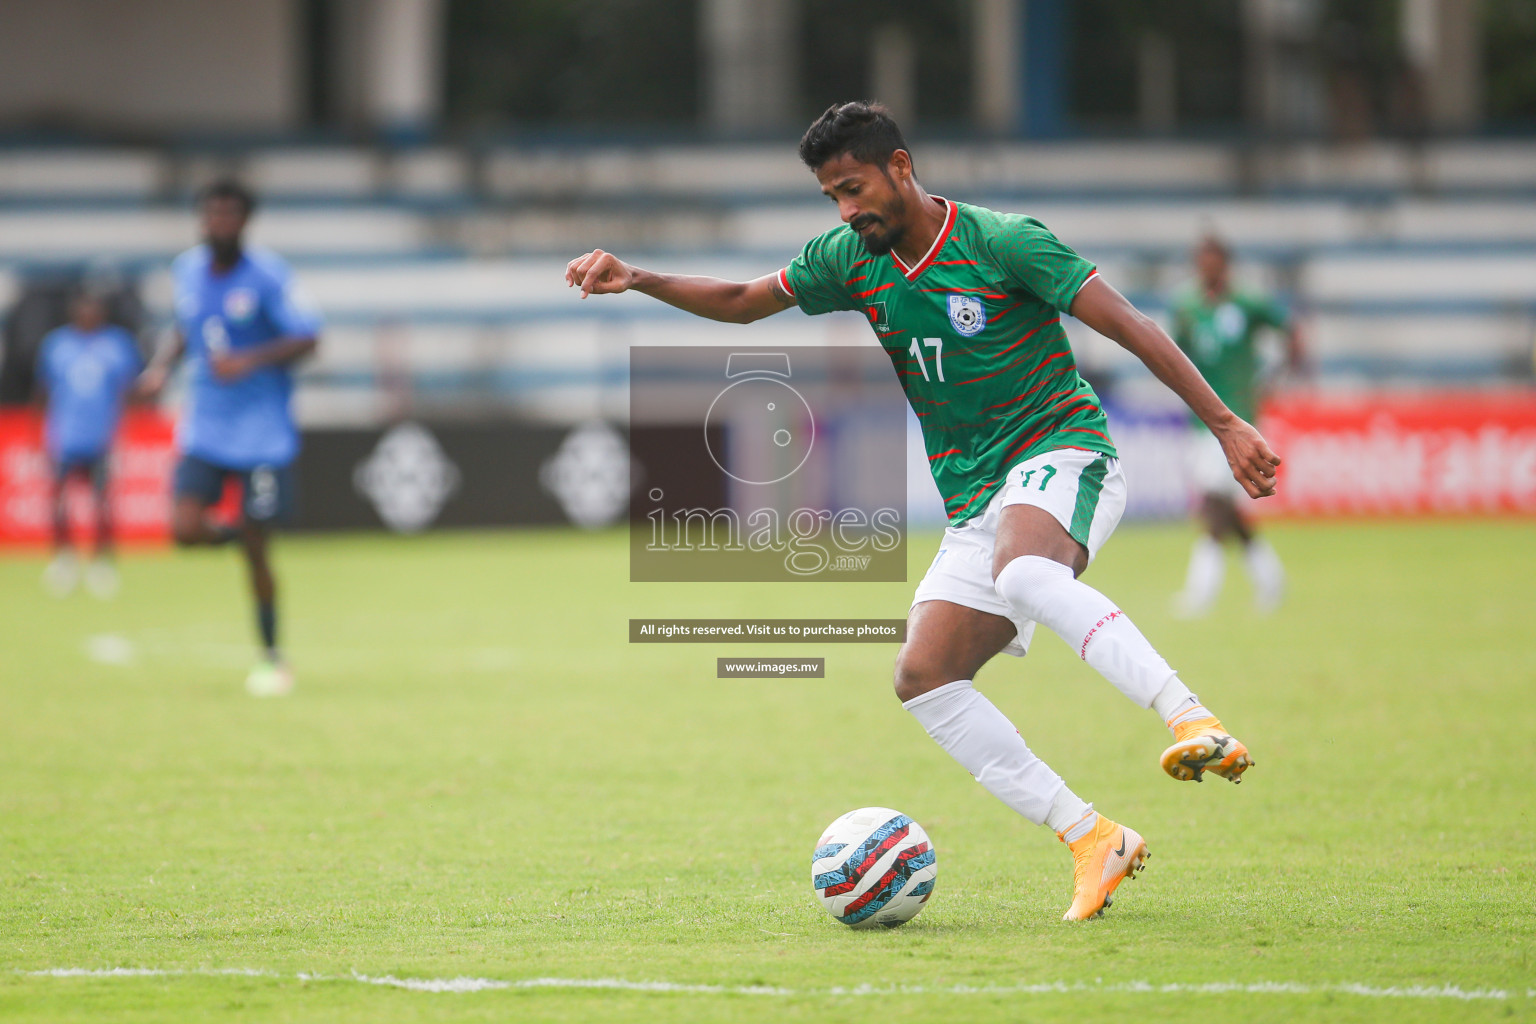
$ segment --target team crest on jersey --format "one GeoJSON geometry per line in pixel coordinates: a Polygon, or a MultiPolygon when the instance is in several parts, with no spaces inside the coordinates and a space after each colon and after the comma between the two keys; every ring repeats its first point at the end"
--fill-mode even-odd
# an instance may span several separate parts
{"type": "Polygon", "coordinates": [[[866,304],[866,314],[870,322],[876,331],[884,332],[889,330],[888,314],[885,301],[881,300],[866,304]]]}
{"type": "Polygon", "coordinates": [[[1245,312],[1240,306],[1232,302],[1226,302],[1215,311],[1214,322],[1217,329],[1225,338],[1237,339],[1245,332],[1248,326],[1248,320],[1245,312]]]}
{"type": "Polygon", "coordinates": [[[985,305],[981,300],[973,296],[961,293],[951,293],[948,297],[948,314],[952,325],[959,334],[968,337],[976,335],[985,327],[987,319],[985,305]]]}
{"type": "Polygon", "coordinates": [[[255,311],[257,302],[254,290],[246,287],[238,287],[230,290],[226,293],[224,301],[224,314],[226,319],[232,322],[241,322],[249,319],[255,311]]]}

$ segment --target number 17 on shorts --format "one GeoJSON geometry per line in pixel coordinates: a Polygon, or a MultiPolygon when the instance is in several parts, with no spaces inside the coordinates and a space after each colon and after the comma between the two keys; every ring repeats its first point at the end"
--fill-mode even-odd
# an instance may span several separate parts
{"type": "Polygon", "coordinates": [[[1076,449],[1053,449],[1014,466],[1008,473],[1003,486],[987,516],[1000,515],[1003,508],[1018,504],[1034,505],[1050,513],[1072,537],[1084,546],[1092,558],[1117,525],[1124,508],[1126,497],[1125,482],[1117,459],[1101,453],[1076,449]]]}

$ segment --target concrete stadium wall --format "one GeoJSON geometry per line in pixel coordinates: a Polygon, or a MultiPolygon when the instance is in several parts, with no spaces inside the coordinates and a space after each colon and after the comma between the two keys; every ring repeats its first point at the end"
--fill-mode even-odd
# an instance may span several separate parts
{"type": "Polygon", "coordinates": [[[0,6],[0,124],[46,124],[122,130],[271,130],[295,127],[300,112],[298,4],[291,0],[6,0],[0,6]]]}

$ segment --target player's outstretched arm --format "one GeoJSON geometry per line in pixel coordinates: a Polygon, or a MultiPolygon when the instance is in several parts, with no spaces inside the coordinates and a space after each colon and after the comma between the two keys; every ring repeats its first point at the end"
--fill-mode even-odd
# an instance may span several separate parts
{"type": "Polygon", "coordinates": [[[215,353],[209,362],[215,374],[222,379],[230,380],[245,376],[264,366],[285,365],[295,362],[315,352],[318,346],[318,336],[282,337],[255,347],[237,352],[229,351],[215,353]]]}
{"type": "Polygon", "coordinates": [[[166,383],[172,370],[185,350],[185,339],[179,330],[171,330],[156,349],[149,363],[140,375],[135,384],[135,396],[145,401],[153,401],[158,398],[166,383]]]}
{"type": "Polygon", "coordinates": [[[1305,377],[1309,371],[1309,361],[1305,336],[1299,322],[1294,317],[1288,324],[1284,333],[1287,368],[1294,377],[1305,377]]]}
{"type": "Polygon", "coordinates": [[[598,249],[570,261],[565,276],[568,287],[580,288],[582,300],[592,294],[614,294],[630,290],[639,291],[695,315],[723,322],[750,323],[786,309],[796,303],[779,285],[776,275],[768,275],[749,282],[734,282],[716,278],[661,274],[627,264],[610,253],[598,249]]]}
{"type": "Polygon", "coordinates": [[[1072,315],[1137,356],[1165,384],[1193,410],[1219,439],[1235,477],[1249,495],[1256,498],[1275,494],[1275,471],[1281,462],[1256,429],[1232,413],[1210,387],[1193,364],[1156,322],[1142,313],[1100,276],[1094,276],[1081,288],[1070,309],[1072,315]]]}

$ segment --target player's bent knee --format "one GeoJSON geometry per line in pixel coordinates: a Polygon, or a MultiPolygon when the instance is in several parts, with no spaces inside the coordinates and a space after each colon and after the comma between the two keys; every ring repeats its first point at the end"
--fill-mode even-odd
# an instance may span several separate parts
{"type": "Polygon", "coordinates": [[[949,674],[911,653],[909,646],[904,645],[898,652],[893,680],[896,697],[904,703],[960,677],[949,674]]]}
{"type": "Polygon", "coordinates": [[[1076,577],[1073,568],[1049,558],[1031,555],[1014,558],[997,570],[994,579],[997,591],[1011,606],[1028,617],[1039,621],[1047,618],[1052,591],[1076,577]]]}
{"type": "Polygon", "coordinates": [[[173,510],[171,526],[172,539],[179,547],[196,546],[203,541],[201,517],[201,510],[194,506],[178,507],[173,510]]]}

